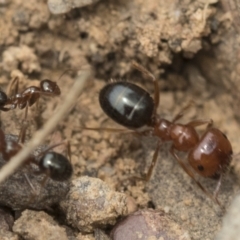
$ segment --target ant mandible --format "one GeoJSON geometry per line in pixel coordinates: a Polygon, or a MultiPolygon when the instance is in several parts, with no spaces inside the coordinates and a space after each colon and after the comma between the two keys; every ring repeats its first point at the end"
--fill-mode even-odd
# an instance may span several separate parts
{"type": "MultiPolygon", "coordinates": [[[[221,207],[221,205],[217,198],[220,188],[223,174],[229,165],[233,154],[231,144],[225,135],[219,129],[212,127],[214,121],[210,120],[193,120],[184,125],[176,122],[183,116],[184,112],[190,105],[187,106],[174,117],[172,122],[162,118],[157,114],[157,110],[160,100],[159,85],[154,75],[139,64],[133,61],[132,66],[150,78],[154,85],[154,97],[153,99],[147,91],[133,83],[127,82],[111,82],[101,89],[99,96],[100,105],[104,112],[114,121],[130,130],[125,132],[131,132],[138,135],[151,136],[155,136],[159,138],[153,157],[151,165],[146,175],[145,180],[149,181],[153,170],[157,160],[159,151],[162,143],[167,141],[172,142],[170,153],[177,161],[183,169],[194,181],[201,189],[205,194],[221,207]],[[213,195],[207,191],[199,181],[194,177],[194,171],[204,177],[219,179],[213,195]],[[191,168],[186,165],[177,155],[176,151],[188,152],[188,161],[191,168]],[[207,128],[202,136],[198,136],[195,127],[207,124],[207,128]]],[[[90,130],[105,130],[113,132],[120,132],[125,131],[122,129],[113,129],[105,128],[101,129],[93,128],[84,128],[90,130]]]]}
{"type": "Polygon", "coordinates": [[[61,93],[60,89],[57,84],[57,83],[47,79],[40,81],[40,85],[39,87],[33,86],[28,87],[23,91],[19,93],[18,92],[18,84],[19,80],[17,76],[12,80],[11,84],[11,88],[15,83],[15,88],[12,96],[8,97],[6,93],[2,91],[0,91],[0,110],[4,111],[8,111],[17,108],[22,109],[26,108],[26,112],[27,112],[27,108],[31,106],[36,103],[39,99],[41,95],[50,96],[59,96],[61,93]],[[11,106],[7,107],[5,107],[9,105],[11,106]]]}

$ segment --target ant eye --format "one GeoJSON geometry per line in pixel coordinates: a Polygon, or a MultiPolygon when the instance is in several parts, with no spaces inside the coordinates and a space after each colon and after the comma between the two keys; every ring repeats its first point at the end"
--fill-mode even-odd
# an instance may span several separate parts
{"type": "Polygon", "coordinates": [[[204,171],[204,167],[202,165],[198,165],[197,167],[199,171],[202,171],[200,172],[204,171]]]}

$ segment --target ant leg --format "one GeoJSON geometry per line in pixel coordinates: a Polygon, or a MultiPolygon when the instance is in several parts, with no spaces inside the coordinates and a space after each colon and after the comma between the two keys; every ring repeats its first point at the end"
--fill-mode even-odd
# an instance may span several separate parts
{"type": "Polygon", "coordinates": [[[153,82],[154,84],[154,114],[153,114],[155,117],[157,109],[159,105],[160,99],[160,93],[158,81],[156,80],[155,76],[146,69],[141,65],[134,61],[132,61],[132,67],[133,67],[149,77],[153,82]]]}
{"type": "Polygon", "coordinates": [[[72,158],[71,149],[71,145],[69,141],[67,141],[67,152],[69,159],[70,163],[72,163],[72,158]]]}
{"type": "Polygon", "coordinates": [[[214,194],[213,195],[216,200],[217,200],[218,194],[220,190],[221,185],[223,176],[223,174],[220,174],[220,176],[217,183],[216,187],[214,191],[214,194]]]}
{"type": "Polygon", "coordinates": [[[174,150],[174,146],[172,146],[170,150],[170,152],[172,155],[177,161],[182,168],[188,175],[198,186],[210,199],[218,205],[220,206],[220,208],[224,210],[224,208],[216,197],[207,191],[203,186],[195,177],[193,173],[184,163],[178,156],[175,152],[174,150]]]}
{"type": "Polygon", "coordinates": [[[119,133],[117,132],[122,133],[136,133],[136,131],[132,130],[125,129],[111,128],[93,128],[85,127],[81,129],[86,130],[101,131],[114,132],[119,133]]]}
{"type": "Polygon", "coordinates": [[[10,107],[10,108],[1,107],[0,110],[6,112],[11,110],[14,109],[10,107]]]}
{"type": "Polygon", "coordinates": [[[32,191],[36,196],[36,190],[33,185],[31,181],[27,175],[28,174],[24,173],[24,176],[27,182],[32,190],[32,191]]]}
{"type": "Polygon", "coordinates": [[[207,129],[211,128],[213,124],[213,120],[211,119],[205,120],[201,120],[201,119],[199,120],[194,120],[186,124],[188,126],[194,127],[194,128],[202,125],[207,124],[207,129]]]}
{"type": "MultiPolygon", "coordinates": [[[[49,174],[47,174],[43,179],[40,184],[40,190],[37,192],[32,185],[29,178],[27,176],[26,180],[27,179],[29,184],[34,191],[32,192],[29,202],[29,204],[33,203],[36,199],[37,196],[39,196],[42,190],[45,186],[47,182],[47,181],[49,178],[49,174]]],[[[36,174],[41,172],[35,172],[36,174]]],[[[25,174],[24,176],[26,177],[25,174]]]]}
{"type": "Polygon", "coordinates": [[[24,143],[25,141],[26,133],[28,125],[27,119],[28,111],[28,101],[27,104],[25,108],[25,114],[24,119],[23,119],[21,128],[18,138],[18,142],[20,143],[24,143]]]}
{"type": "Polygon", "coordinates": [[[174,123],[179,120],[179,119],[183,117],[185,111],[187,110],[194,105],[195,105],[195,103],[193,100],[189,102],[186,106],[182,108],[180,112],[173,118],[172,123],[174,123]]]}
{"type": "Polygon", "coordinates": [[[148,182],[150,179],[152,175],[152,173],[157,162],[158,156],[162,142],[160,141],[158,141],[158,143],[153,155],[151,164],[149,168],[147,173],[142,176],[136,176],[134,175],[130,177],[132,178],[145,181],[148,182]]]}
{"type": "Polygon", "coordinates": [[[138,137],[145,136],[149,134],[149,130],[143,131],[138,131],[125,129],[111,128],[90,128],[86,127],[81,129],[85,130],[102,131],[112,132],[116,133],[127,134],[132,134],[138,137]]]}
{"type": "Polygon", "coordinates": [[[7,95],[10,96],[14,96],[18,93],[19,83],[19,77],[16,77],[12,79],[8,87],[7,88],[7,95]],[[12,89],[14,85],[15,84],[14,90],[12,92],[12,89]]]}
{"type": "Polygon", "coordinates": [[[38,194],[31,181],[27,175],[28,174],[24,173],[24,176],[28,184],[32,190],[32,192],[30,196],[30,201],[29,199],[28,204],[32,204],[36,198],[38,194]]]}
{"type": "Polygon", "coordinates": [[[161,148],[162,143],[163,142],[159,141],[153,155],[152,161],[148,171],[145,177],[145,180],[148,181],[149,181],[152,175],[152,173],[157,161],[159,152],[160,150],[160,146],[161,148]]]}

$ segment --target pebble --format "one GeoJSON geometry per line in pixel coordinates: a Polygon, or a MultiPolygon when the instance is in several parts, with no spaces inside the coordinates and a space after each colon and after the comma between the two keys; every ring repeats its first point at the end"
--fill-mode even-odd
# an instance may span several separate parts
{"type": "Polygon", "coordinates": [[[66,213],[67,222],[80,231],[86,233],[93,232],[95,228],[99,227],[99,226],[103,227],[109,225],[113,225],[116,223],[116,219],[121,216],[125,216],[132,212],[136,211],[136,205],[133,199],[125,194],[117,192],[113,190],[105,183],[100,179],[88,177],[87,176],[78,178],[72,181],[72,186],[71,184],[70,190],[65,199],[60,203],[61,209],[66,213]]]}
{"type": "Polygon", "coordinates": [[[176,223],[167,216],[163,211],[159,210],[147,209],[143,209],[145,210],[140,210],[134,213],[118,223],[114,228],[111,233],[111,239],[116,240],[127,240],[125,239],[137,240],[141,239],[142,240],[156,239],[169,240],[174,240],[178,239],[185,240],[190,240],[188,232],[183,229],[176,223]]]}

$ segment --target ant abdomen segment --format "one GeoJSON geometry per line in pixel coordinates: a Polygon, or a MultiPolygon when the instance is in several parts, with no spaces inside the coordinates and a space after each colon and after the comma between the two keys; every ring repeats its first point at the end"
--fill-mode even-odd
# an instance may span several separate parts
{"type": "Polygon", "coordinates": [[[70,179],[72,175],[73,171],[72,165],[71,164],[67,158],[61,154],[54,152],[47,152],[46,154],[42,156],[39,162],[39,166],[40,172],[42,172],[44,173],[52,179],[56,181],[65,181],[70,179]]]}
{"type": "Polygon", "coordinates": [[[194,170],[200,175],[204,177],[214,177],[218,176],[224,172],[229,165],[231,161],[232,155],[233,154],[232,147],[229,141],[226,137],[221,131],[216,128],[212,128],[205,132],[198,143],[189,153],[188,158],[189,163],[194,170]]]}
{"type": "Polygon", "coordinates": [[[150,95],[150,94],[140,87],[132,83],[128,82],[114,82],[107,85],[101,89],[99,96],[99,101],[102,108],[107,115],[116,122],[128,128],[134,128],[132,129],[139,128],[151,124],[152,119],[151,119],[154,109],[154,104],[153,100],[150,95]]]}

